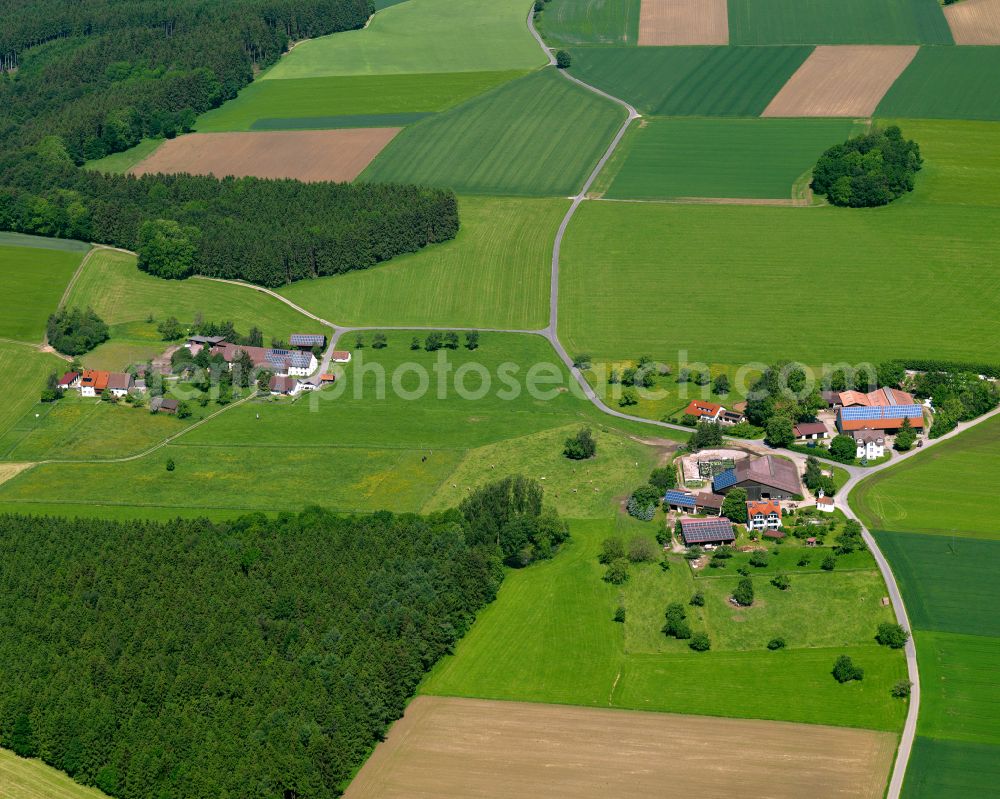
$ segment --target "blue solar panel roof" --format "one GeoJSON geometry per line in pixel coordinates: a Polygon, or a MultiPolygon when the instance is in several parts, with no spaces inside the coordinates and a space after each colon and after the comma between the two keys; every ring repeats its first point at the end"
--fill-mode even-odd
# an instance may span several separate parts
{"type": "Polygon", "coordinates": [[[685,543],[689,544],[706,542],[725,541],[734,541],[735,537],[731,521],[725,518],[717,518],[713,519],[681,519],[682,532],[685,543]]]}
{"type": "Polygon", "coordinates": [[[737,481],[735,469],[729,469],[716,476],[713,481],[713,490],[717,492],[722,489],[725,489],[734,485],[737,481]]]}
{"type": "Polygon", "coordinates": [[[845,420],[870,420],[874,421],[886,419],[911,418],[922,418],[922,405],[891,405],[889,406],[868,406],[850,407],[841,409],[841,418],[845,420]]]}
{"type": "Polygon", "coordinates": [[[664,500],[665,504],[694,508],[696,504],[694,496],[686,491],[678,490],[668,490],[665,495],[664,500]]]}

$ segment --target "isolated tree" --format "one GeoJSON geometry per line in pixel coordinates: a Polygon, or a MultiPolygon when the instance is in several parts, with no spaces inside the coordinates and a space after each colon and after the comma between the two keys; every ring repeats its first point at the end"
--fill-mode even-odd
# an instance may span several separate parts
{"type": "Polygon", "coordinates": [[[182,401],[178,403],[176,411],[176,416],[181,419],[190,417],[192,413],[190,405],[187,401],[182,401]]]}
{"type": "Polygon", "coordinates": [[[627,558],[617,558],[609,563],[603,579],[607,582],[614,585],[620,585],[625,583],[629,577],[629,564],[627,558]]]}
{"type": "Polygon", "coordinates": [[[478,348],[479,344],[480,335],[478,331],[470,331],[465,334],[465,345],[468,350],[474,350],[478,348]]]}
{"type": "Polygon", "coordinates": [[[722,509],[722,515],[736,523],[745,524],[748,519],[748,514],[746,505],[747,499],[747,493],[745,489],[741,488],[734,488],[728,492],[723,502],[722,509]]]}
{"type": "Polygon", "coordinates": [[[790,587],[791,583],[790,579],[786,573],[779,572],[771,579],[771,584],[780,590],[785,591],[790,587]]]}
{"type": "Polygon", "coordinates": [[[573,366],[578,369],[583,370],[591,369],[591,355],[586,353],[581,353],[573,356],[573,366]]]}
{"type": "Polygon", "coordinates": [[[857,449],[857,445],[852,437],[844,434],[837,434],[830,443],[830,453],[833,458],[844,463],[850,463],[855,460],[857,449]]]}
{"type": "Polygon", "coordinates": [[[250,329],[245,341],[247,346],[259,347],[263,347],[264,339],[263,331],[255,325],[250,328],[250,329]]]}
{"type": "Polygon", "coordinates": [[[386,348],[387,344],[387,336],[383,333],[376,333],[373,337],[372,347],[375,349],[382,349],[386,348]]]}
{"type": "Polygon", "coordinates": [[[833,571],[836,566],[836,559],[834,555],[830,554],[825,557],[821,563],[821,569],[827,571],[833,571]]]}
{"type": "Polygon", "coordinates": [[[730,389],[730,382],[728,377],[725,373],[721,373],[714,378],[712,386],[712,392],[717,395],[729,394],[730,389]]]}
{"type": "Polygon", "coordinates": [[[627,387],[622,390],[622,394],[619,400],[619,406],[624,407],[633,406],[638,404],[638,395],[636,389],[632,387],[627,387]]]}
{"type": "Polygon", "coordinates": [[[443,345],[443,341],[442,334],[438,332],[432,332],[425,337],[424,347],[426,351],[431,352],[439,350],[443,345]]]}
{"type": "Polygon", "coordinates": [[[168,458],[166,462],[166,471],[171,472],[175,470],[175,463],[172,458],[168,458]]]}
{"type": "Polygon", "coordinates": [[[599,561],[603,564],[610,564],[614,559],[624,558],[626,553],[624,543],[620,537],[610,537],[601,542],[601,552],[599,556],[599,561]]]}
{"type": "Polygon", "coordinates": [[[570,67],[572,62],[571,56],[569,52],[565,50],[559,50],[556,54],[556,66],[560,69],[566,69],[570,67]]]}
{"type": "Polygon", "coordinates": [[[628,560],[633,563],[640,563],[651,562],[655,560],[658,554],[658,550],[656,544],[651,540],[644,536],[636,536],[629,541],[627,549],[628,556],[628,560]]]}
{"type": "Polygon", "coordinates": [[[748,562],[752,566],[756,568],[765,568],[768,564],[768,559],[765,551],[757,549],[752,552],[748,562]]]}
{"type": "Polygon", "coordinates": [[[733,600],[739,605],[743,607],[747,607],[752,606],[754,599],[754,589],[752,579],[745,577],[740,579],[732,595],[733,600]]]}
{"type": "Polygon", "coordinates": [[[619,604],[616,609],[614,616],[614,621],[620,623],[624,623],[626,619],[626,609],[624,605],[619,604]]]}
{"type": "Polygon", "coordinates": [[[695,633],[690,640],[689,646],[692,650],[700,652],[707,651],[710,649],[710,639],[708,635],[704,633],[695,633]]]}
{"type": "Polygon", "coordinates": [[[704,592],[698,591],[694,593],[688,603],[692,606],[701,607],[705,605],[705,601],[704,592]]]}
{"type": "Polygon", "coordinates": [[[877,632],[875,638],[879,644],[895,649],[900,649],[905,646],[910,637],[909,633],[902,626],[897,623],[889,622],[883,622],[878,625],[877,632]]]}
{"type": "Polygon", "coordinates": [[[270,391],[270,382],[273,376],[271,372],[267,370],[262,370],[257,377],[257,388],[262,392],[266,393],[270,391]]]}
{"type": "Polygon", "coordinates": [[[908,698],[911,694],[912,684],[909,680],[903,679],[896,682],[891,689],[891,695],[896,698],[908,698]]]}
{"type": "Polygon", "coordinates": [[[691,629],[686,619],[686,612],[682,604],[676,602],[668,604],[665,613],[665,623],[661,631],[667,636],[683,640],[690,639],[692,635],[691,629]]]}
{"type": "Polygon", "coordinates": [[[157,324],[157,329],[163,341],[172,341],[180,338],[183,334],[184,330],[177,318],[173,316],[171,316],[157,324]]]}
{"type": "Polygon", "coordinates": [[[459,348],[459,338],[458,334],[452,331],[444,333],[443,340],[443,344],[447,349],[456,350],[459,348]]]}
{"type": "Polygon", "coordinates": [[[591,432],[590,428],[581,428],[575,435],[566,439],[563,453],[565,457],[574,460],[582,460],[594,457],[596,453],[596,442],[591,432]]]}
{"type": "Polygon", "coordinates": [[[844,683],[855,680],[862,680],[864,674],[863,669],[855,665],[853,661],[849,656],[841,655],[837,659],[831,672],[834,678],[840,683],[844,683]]]}
{"type": "Polygon", "coordinates": [[[355,341],[355,349],[361,349],[365,347],[365,341],[363,335],[357,334],[355,341]]]}
{"type": "Polygon", "coordinates": [[[786,647],[786,640],[782,637],[779,636],[771,639],[768,643],[767,646],[768,649],[773,651],[781,649],[786,647]]]}
{"type": "Polygon", "coordinates": [[[649,483],[664,493],[669,489],[674,488],[677,483],[677,475],[675,467],[669,466],[655,468],[650,474],[649,483]]]}
{"type": "Polygon", "coordinates": [[[785,447],[794,442],[795,438],[792,420],[785,416],[774,416],[767,421],[765,428],[766,433],[765,436],[766,443],[774,447],[785,447]]]}
{"type": "Polygon", "coordinates": [[[894,448],[898,451],[904,452],[910,450],[915,442],[917,437],[909,418],[904,418],[903,424],[895,437],[894,448]]]}
{"type": "Polygon", "coordinates": [[[416,351],[421,349],[421,345],[420,341],[418,337],[412,337],[410,345],[410,350],[416,351]]]}

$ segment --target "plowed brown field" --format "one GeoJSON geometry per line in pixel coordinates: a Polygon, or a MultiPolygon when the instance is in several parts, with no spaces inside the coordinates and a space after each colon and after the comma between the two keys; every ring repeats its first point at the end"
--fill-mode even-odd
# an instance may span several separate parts
{"type": "Polygon", "coordinates": [[[944,12],[956,44],[961,45],[1000,45],[1000,0],[964,0],[944,7],[944,12]]]}
{"type": "Polygon", "coordinates": [[[768,117],[867,117],[872,115],[884,95],[915,56],[919,48],[915,46],[818,46],[772,100],[761,116],[768,117]]]}
{"type": "Polygon", "coordinates": [[[131,170],[131,174],[174,173],[211,174],[217,176],[253,176],[263,178],[292,178],[308,182],[327,181],[352,181],[367,166],[398,132],[400,128],[361,128],[336,130],[265,132],[195,133],[168,140],[131,170]]]}
{"type": "Polygon", "coordinates": [[[346,799],[499,799],[518,798],[578,799],[690,797],[730,799],[735,796],[766,796],[771,799],[882,798],[898,738],[889,733],[822,726],[537,704],[423,696],[415,699],[345,792],[346,799]]]}
{"type": "Polygon", "coordinates": [[[641,4],[638,42],[640,46],[692,45],[726,45],[729,41],[727,0],[642,0],[641,4]]]}

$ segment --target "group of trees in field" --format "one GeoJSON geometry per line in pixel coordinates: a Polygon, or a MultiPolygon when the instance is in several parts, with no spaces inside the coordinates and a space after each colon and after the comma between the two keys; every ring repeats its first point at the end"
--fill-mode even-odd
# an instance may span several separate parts
{"type": "Polygon", "coordinates": [[[494,545],[476,537],[477,515],[453,510],[426,517],[382,513],[344,518],[315,508],[269,520],[258,513],[227,524],[179,520],[163,523],[0,516],[4,556],[0,563],[0,668],[5,677],[0,699],[0,744],[23,756],[36,757],[113,796],[141,799],[167,796],[212,799],[222,796],[335,797],[403,709],[423,675],[467,631],[477,611],[494,598],[504,573],[494,545]]]}
{"type": "Polygon", "coordinates": [[[193,273],[246,280],[268,286],[361,268],[454,236],[458,228],[457,204],[452,192],[397,185],[374,186],[183,175],[131,177],[98,174],[78,169],[83,162],[129,148],[147,136],[173,136],[190,128],[195,116],[231,98],[253,78],[254,70],[272,64],[294,39],[361,27],[372,12],[370,0],[248,0],[220,3],[203,0],[148,0],[138,3],[92,0],[78,5],[52,0],[0,0],[0,65],[17,66],[0,73],[0,229],[98,242],[137,251],[141,268],[164,278],[183,278],[193,273]]]}
{"type": "Polygon", "coordinates": [[[954,429],[959,422],[971,420],[995,408],[1000,400],[1000,393],[994,383],[981,379],[977,373],[961,370],[950,371],[932,370],[914,376],[910,387],[917,398],[932,398],[935,411],[929,438],[936,438],[954,429]]]}
{"type": "Polygon", "coordinates": [[[821,156],[814,169],[812,187],[817,194],[825,195],[832,204],[840,206],[868,207],[885,205],[913,189],[916,172],[921,169],[922,163],[919,147],[916,142],[904,139],[899,126],[889,126],[850,139],[829,149],[821,156]]]}
{"type": "Polygon", "coordinates": [[[47,321],[46,333],[49,344],[61,353],[72,356],[82,355],[110,338],[107,324],[91,308],[83,309],[74,307],[60,310],[50,316],[47,321]]]}
{"type": "MultiPolygon", "coordinates": [[[[632,491],[626,503],[626,509],[629,514],[643,521],[651,521],[667,490],[675,487],[677,483],[677,473],[673,464],[653,469],[646,483],[638,487],[632,491]]],[[[661,542],[665,544],[665,536],[661,542]]]]}
{"type": "Polygon", "coordinates": [[[551,558],[569,537],[568,526],[554,509],[543,505],[543,490],[539,482],[520,475],[515,475],[485,485],[472,491],[460,504],[458,510],[464,518],[468,541],[475,546],[491,547],[511,567],[524,567],[536,560],[551,558]]]}

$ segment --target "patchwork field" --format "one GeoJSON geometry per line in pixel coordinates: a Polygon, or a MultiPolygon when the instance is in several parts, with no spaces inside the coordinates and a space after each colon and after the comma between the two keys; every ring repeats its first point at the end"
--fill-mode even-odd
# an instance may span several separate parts
{"type": "Polygon", "coordinates": [[[62,294],[89,247],[69,249],[6,245],[4,239],[0,239],[0,337],[37,343],[44,338],[47,317],[56,311],[62,294]]]}
{"type": "Polygon", "coordinates": [[[179,173],[210,174],[220,178],[225,176],[271,178],[290,178],[308,182],[329,181],[350,181],[357,177],[389,142],[400,132],[399,127],[330,130],[218,133],[192,133],[167,141],[150,155],[130,170],[131,174],[179,173]]]}
{"type": "Polygon", "coordinates": [[[458,4],[443,0],[410,0],[381,10],[364,30],[347,31],[303,42],[264,75],[264,80],[344,75],[462,72],[531,69],[544,65],[547,60],[524,24],[532,4],[523,0],[466,0],[458,4]]]}
{"type": "Polygon", "coordinates": [[[873,476],[859,485],[851,495],[851,505],[869,528],[1000,540],[1000,528],[991,509],[991,498],[995,493],[996,480],[1000,480],[1000,417],[995,417],[952,439],[936,445],[929,451],[873,476]]]}
{"type": "Polygon", "coordinates": [[[405,129],[360,176],[361,181],[413,183],[451,188],[458,192],[534,195],[567,195],[577,192],[625,118],[621,108],[569,82],[550,68],[520,79],[405,129]]]}
{"type": "Polygon", "coordinates": [[[280,291],[286,297],[326,319],[345,325],[444,325],[517,329],[537,329],[547,325],[551,254],[556,229],[569,204],[563,200],[545,199],[460,197],[459,202],[461,229],[454,240],[411,254],[400,256],[373,268],[293,284],[280,291]]]}
{"type": "Polygon", "coordinates": [[[1000,469],[1000,424],[995,417],[861,484],[850,500],[868,524],[881,524],[891,514],[894,533],[876,529],[875,535],[897,577],[914,633],[920,671],[922,695],[916,740],[902,794],[909,799],[981,796],[992,794],[1000,773],[1000,699],[995,675],[1000,664],[1000,626],[995,609],[1000,598],[1000,543],[988,509],[1000,469]],[[985,494],[965,493],[967,485],[981,486],[985,494]],[[933,484],[925,482],[930,473],[938,478],[933,484]]]}
{"type": "Polygon", "coordinates": [[[919,48],[915,46],[845,46],[831,47],[823,46],[816,49],[765,109],[762,115],[773,117],[870,117],[887,91],[916,55],[919,48]]]}
{"type": "Polygon", "coordinates": [[[105,794],[93,788],[83,786],[75,782],[67,775],[43,763],[39,760],[21,758],[7,750],[0,749],[0,794],[7,799],[109,799],[105,794]]]}
{"type": "Polygon", "coordinates": [[[996,0],[964,0],[944,7],[944,13],[956,44],[961,45],[1000,45],[1000,2],[996,0]]]}
{"type": "Polygon", "coordinates": [[[673,119],[653,118],[642,122],[630,139],[619,168],[604,195],[611,199],[710,198],[767,198],[791,200],[795,183],[812,168],[820,154],[829,147],[849,137],[855,125],[847,121],[738,119],[673,119]]]}
{"type": "Polygon", "coordinates": [[[165,345],[156,329],[156,323],[174,315],[183,323],[191,323],[199,314],[206,321],[232,321],[237,330],[245,334],[253,326],[259,327],[268,339],[274,337],[286,339],[292,332],[315,332],[319,325],[283,303],[255,290],[196,278],[180,281],[166,281],[137,270],[135,256],[111,250],[104,250],[94,254],[78,278],[68,299],[68,305],[91,306],[111,326],[112,344],[126,342],[163,349],[165,345]]]}
{"type": "Polygon", "coordinates": [[[725,45],[729,43],[728,12],[726,0],[642,0],[639,25],[638,45],[643,46],[691,45],[725,45]]]}
{"type": "Polygon", "coordinates": [[[1000,542],[939,535],[905,532],[888,532],[876,530],[875,534],[881,548],[890,561],[902,591],[908,614],[914,627],[920,630],[1000,637],[1000,620],[992,609],[1000,599],[1000,542]]]}
{"type": "Polygon", "coordinates": [[[888,92],[876,111],[880,117],[898,117],[991,120],[1000,119],[1000,94],[995,89],[995,77],[1000,71],[1000,47],[924,47],[888,92]]]}
{"type": "MultiPolygon", "coordinates": [[[[482,612],[475,626],[459,644],[454,655],[440,662],[421,688],[423,694],[530,701],[820,723],[895,731],[901,726],[906,704],[889,696],[889,687],[906,673],[901,655],[872,644],[869,637],[829,648],[801,647],[791,640],[787,649],[772,653],[762,646],[744,650],[716,650],[715,642],[723,633],[712,630],[713,650],[696,654],[680,644],[674,651],[653,652],[633,651],[627,647],[628,633],[613,621],[614,608],[623,601],[627,610],[626,628],[652,613],[661,621],[666,602],[690,599],[690,588],[674,586],[675,572],[689,567],[677,558],[665,574],[656,563],[632,568],[633,576],[624,587],[611,586],[600,579],[604,568],[596,561],[602,539],[612,534],[653,536],[654,524],[622,523],[618,520],[572,522],[573,539],[555,559],[508,575],[497,601],[482,612]],[[833,661],[840,654],[849,654],[867,670],[863,682],[840,686],[829,674],[833,661]],[[785,690],[794,682],[796,692],[785,690]]],[[[753,613],[767,610],[765,595],[744,622],[717,622],[730,629],[743,626],[769,632],[769,625],[753,613]]],[[[800,604],[793,613],[794,620],[808,610],[800,604]]],[[[859,632],[844,628],[848,638],[859,632]]]]}
{"type": "Polygon", "coordinates": [[[344,794],[350,799],[432,796],[473,796],[489,799],[512,796],[591,797],[617,796],[661,797],[665,782],[680,795],[725,795],[738,783],[745,792],[766,792],[769,797],[834,796],[881,797],[896,743],[893,734],[768,722],[731,720],[504,702],[417,697],[344,794]],[[749,739],[769,754],[767,758],[718,758],[717,752],[737,750],[749,739]],[[713,768],[705,767],[714,752],[713,768]]]}
{"type": "Polygon", "coordinates": [[[938,0],[884,0],[874,3],[869,0],[729,0],[729,22],[731,43],[748,45],[810,44],[952,44],[952,38],[938,0]]]}
{"type": "Polygon", "coordinates": [[[1000,244],[994,208],[931,205],[913,204],[856,212],[829,207],[804,209],[739,206],[693,206],[602,202],[585,204],[574,218],[563,246],[560,299],[560,337],[567,350],[609,359],[646,355],[675,364],[682,349],[692,361],[742,363],[788,357],[817,365],[847,359],[855,362],[905,356],[996,360],[1000,352],[990,312],[1000,298],[1000,284],[994,280],[993,253],[1000,244]],[[680,285],[691,287],[699,302],[673,301],[666,312],[661,303],[638,301],[649,293],[680,285]],[[837,287],[848,286],[879,304],[876,317],[852,315],[837,287]],[[785,309],[781,314],[737,313],[730,303],[738,297],[744,309],[759,306],[785,309]],[[903,301],[893,302],[903,281],[908,288],[903,301]],[[707,324],[706,307],[729,309],[713,315],[707,324]]]}
{"type": "Polygon", "coordinates": [[[200,132],[240,131],[278,126],[297,129],[313,120],[312,128],[345,127],[343,120],[353,118],[375,118],[379,116],[437,112],[462,102],[521,75],[520,71],[460,72],[436,74],[359,75],[277,80],[257,80],[242,90],[236,98],[199,117],[196,128],[200,132]]]}
{"type": "Polygon", "coordinates": [[[811,52],[811,47],[691,47],[647,48],[622,47],[578,48],[572,50],[572,73],[582,80],[629,102],[644,114],[671,116],[758,116],[811,52]]]}
{"type": "Polygon", "coordinates": [[[915,741],[908,767],[902,795],[906,799],[964,799],[968,797],[989,795],[1000,781],[1000,747],[982,744],[936,739],[918,736],[915,741]]]}
{"type": "Polygon", "coordinates": [[[640,0],[551,0],[546,5],[544,12],[536,18],[536,27],[551,46],[566,46],[582,44],[635,44],[638,36],[640,0]]]}

